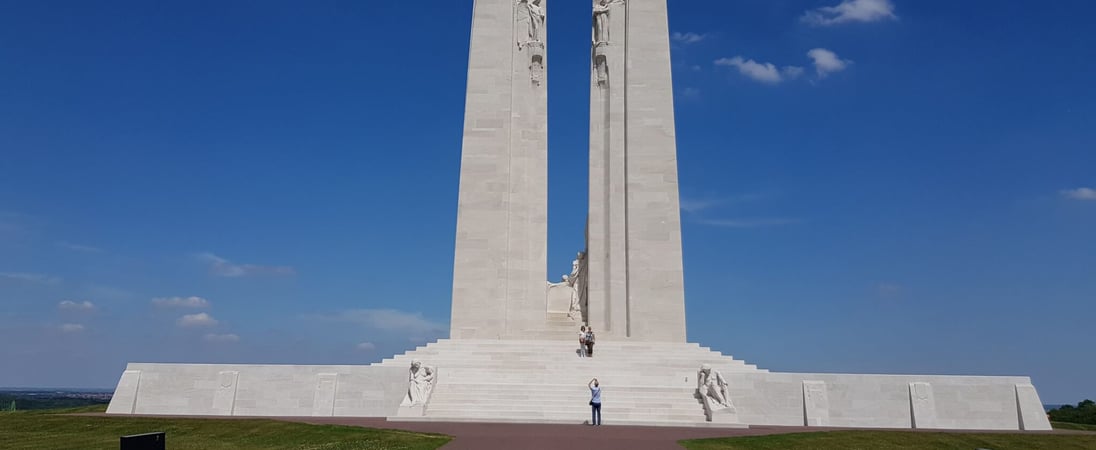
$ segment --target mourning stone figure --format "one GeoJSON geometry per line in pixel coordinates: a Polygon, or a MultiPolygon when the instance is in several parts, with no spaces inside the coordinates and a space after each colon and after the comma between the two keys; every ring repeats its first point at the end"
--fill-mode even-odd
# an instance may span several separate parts
{"type": "Polygon", "coordinates": [[[706,416],[711,422],[713,413],[720,410],[729,410],[734,413],[735,409],[729,394],[729,384],[723,376],[718,370],[713,370],[709,364],[703,364],[700,369],[697,376],[697,394],[704,405],[706,416]]]}
{"type": "Polygon", "coordinates": [[[414,360],[409,371],[408,392],[400,406],[422,406],[426,404],[432,392],[435,381],[435,368],[423,365],[420,361],[414,360]]]}
{"type": "Polygon", "coordinates": [[[598,0],[593,7],[593,15],[594,41],[595,45],[609,43],[609,14],[613,2],[606,0],[598,0]]]}
{"type": "Polygon", "coordinates": [[[526,40],[525,44],[537,42],[542,42],[541,31],[542,30],[546,19],[546,15],[542,3],[543,0],[518,0],[519,7],[523,8],[528,20],[526,40]]]}

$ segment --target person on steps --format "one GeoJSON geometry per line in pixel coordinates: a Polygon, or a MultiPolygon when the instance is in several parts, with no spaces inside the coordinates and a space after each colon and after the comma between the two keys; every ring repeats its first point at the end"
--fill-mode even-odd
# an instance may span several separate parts
{"type": "Polygon", "coordinates": [[[601,389],[597,379],[593,378],[588,385],[591,392],[591,399],[589,403],[592,409],[592,416],[590,425],[595,426],[601,426],[601,389]]]}
{"type": "Polygon", "coordinates": [[[593,356],[593,349],[595,338],[594,333],[591,326],[586,329],[585,342],[587,353],[588,358],[593,356]]]}
{"type": "Polygon", "coordinates": [[[579,334],[579,345],[578,354],[580,358],[586,357],[586,326],[581,326],[579,334]]]}

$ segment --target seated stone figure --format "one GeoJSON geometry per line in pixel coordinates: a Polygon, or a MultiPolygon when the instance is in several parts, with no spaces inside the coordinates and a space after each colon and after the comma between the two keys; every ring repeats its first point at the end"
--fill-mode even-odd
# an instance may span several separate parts
{"type": "Polygon", "coordinates": [[[413,360],[409,373],[409,381],[408,392],[400,406],[421,406],[426,404],[433,390],[435,379],[435,368],[423,365],[419,360],[413,360]]]}
{"type": "Polygon", "coordinates": [[[735,412],[735,408],[731,400],[729,393],[729,385],[721,373],[717,370],[713,370],[709,364],[703,364],[698,372],[697,379],[697,395],[704,405],[706,416],[710,422],[712,419],[712,414],[717,411],[724,410],[729,410],[729,412],[735,412]]]}

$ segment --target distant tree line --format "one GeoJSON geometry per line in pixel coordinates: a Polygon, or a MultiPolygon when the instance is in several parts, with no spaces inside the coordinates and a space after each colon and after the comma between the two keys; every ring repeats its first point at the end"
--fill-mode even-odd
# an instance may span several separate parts
{"type": "Polygon", "coordinates": [[[46,397],[22,396],[15,394],[0,394],[0,405],[5,405],[0,407],[0,411],[33,410],[69,408],[80,407],[108,403],[108,401],[83,398],[59,397],[46,397]]]}
{"type": "Polygon", "coordinates": [[[1075,407],[1070,405],[1064,405],[1058,408],[1048,411],[1051,421],[1071,423],[1096,425],[1096,402],[1089,400],[1084,400],[1075,407]]]}

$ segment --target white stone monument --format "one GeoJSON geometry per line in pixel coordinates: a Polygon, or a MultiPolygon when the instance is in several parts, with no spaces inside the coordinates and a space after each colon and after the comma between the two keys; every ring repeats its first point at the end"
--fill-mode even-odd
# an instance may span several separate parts
{"type": "Polygon", "coordinates": [[[392,420],[558,422],[580,423],[588,414],[586,380],[597,377],[603,386],[605,424],[716,426],[779,425],[844,427],[1030,430],[1051,429],[1030,377],[998,377],[774,373],[686,341],[682,254],[675,135],[666,0],[593,0],[591,12],[591,61],[590,192],[586,252],[580,253],[562,283],[546,283],[547,199],[547,2],[543,0],[477,0],[474,4],[461,166],[450,337],[369,366],[291,366],[130,364],[120,378],[108,414],[388,417],[392,420]],[[577,358],[574,349],[579,324],[591,325],[598,335],[594,358],[577,358]]]}

